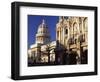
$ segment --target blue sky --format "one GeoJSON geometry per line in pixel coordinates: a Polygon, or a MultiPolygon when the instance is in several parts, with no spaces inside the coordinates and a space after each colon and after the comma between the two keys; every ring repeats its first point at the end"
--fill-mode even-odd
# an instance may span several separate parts
{"type": "Polygon", "coordinates": [[[50,32],[51,41],[57,40],[56,39],[56,23],[58,22],[59,16],[49,16],[35,15],[28,15],[28,47],[33,44],[35,43],[35,36],[37,32],[38,28],[38,27],[42,22],[43,18],[45,21],[45,22],[47,25],[50,32]]]}

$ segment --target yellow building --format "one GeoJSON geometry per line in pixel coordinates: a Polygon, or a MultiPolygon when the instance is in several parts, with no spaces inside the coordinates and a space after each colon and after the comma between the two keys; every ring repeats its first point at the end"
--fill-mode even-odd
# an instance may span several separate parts
{"type": "Polygon", "coordinates": [[[86,17],[67,17],[61,16],[60,18],[59,16],[59,21],[56,25],[56,38],[60,45],[64,46],[67,50],[68,53],[73,52],[77,53],[75,55],[77,54],[76,59],[78,60],[77,63],[83,63],[81,62],[85,63],[87,62],[87,58],[88,42],[88,18],[86,17]],[[82,59],[83,57],[83,61],[82,59]],[[87,56],[84,56],[85,55],[87,56]]]}

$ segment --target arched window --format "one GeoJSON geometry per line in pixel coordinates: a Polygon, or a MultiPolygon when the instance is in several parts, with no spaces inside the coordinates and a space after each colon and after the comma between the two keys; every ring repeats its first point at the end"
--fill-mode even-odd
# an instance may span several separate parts
{"type": "Polygon", "coordinates": [[[77,39],[75,39],[74,43],[76,44],[77,43],[77,39]]]}
{"type": "MultiPolygon", "coordinates": [[[[73,39],[74,41],[76,37],[77,39],[78,29],[78,24],[75,22],[73,25],[73,39]]],[[[75,41],[74,42],[75,44],[75,41]]]]}
{"type": "Polygon", "coordinates": [[[83,24],[84,34],[84,38],[86,42],[87,40],[88,34],[87,36],[88,32],[87,34],[88,28],[88,22],[87,17],[83,20],[83,24]]]}
{"type": "Polygon", "coordinates": [[[73,24],[73,32],[76,33],[77,33],[78,29],[78,26],[76,22],[73,24]]]}
{"type": "Polygon", "coordinates": [[[57,38],[59,38],[59,31],[57,31],[57,38]]]}
{"type": "Polygon", "coordinates": [[[65,34],[68,34],[68,29],[66,29],[65,32],[65,34]]]}

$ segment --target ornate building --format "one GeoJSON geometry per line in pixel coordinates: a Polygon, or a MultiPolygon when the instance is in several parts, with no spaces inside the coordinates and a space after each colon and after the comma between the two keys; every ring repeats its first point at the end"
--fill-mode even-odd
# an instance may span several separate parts
{"type": "Polygon", "coordinates": [[[39,25],[38,30],[36,34],[36,39],[35,44],[31,45],[28,51],[29,64],[30,63],[43,63],[44,62],[45,63],[50,62],[54,62],[55,60],[55,55],[53,50],[56,46],[56,41],[52,41],[51,43],[50,38],[50,34],[47,26],[44,20],[43,20],[41,24],[39,25]]]}
{"type": "Polygon", "coordinates": [[[61,16],[63,17],[59,17],[59,21],[56,25],[56,38],[60,45],[61,46],[63,46],[66,50],[66,52],[69,52],[67,53],[72,55],[73,54],[72,58],[69,60],[74,59],[71,61],[73,61],[73,63],[87,63],[87,58],[88,42],[88,18],[86,17],[67,17],[61,16]],[[73,60],[77,60],[75,61],[74,62],[73,60]]]}

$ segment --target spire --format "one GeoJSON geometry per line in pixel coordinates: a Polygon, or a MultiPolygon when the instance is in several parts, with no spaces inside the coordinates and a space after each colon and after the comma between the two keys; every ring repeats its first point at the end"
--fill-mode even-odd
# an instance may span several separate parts
{"type": "Polygon", "coordinates": [[[43,24],[45,24],[45,20],[43,18],[42,23],[43,24]]]}

